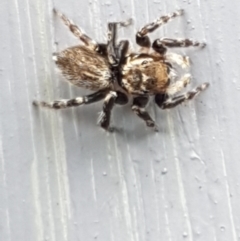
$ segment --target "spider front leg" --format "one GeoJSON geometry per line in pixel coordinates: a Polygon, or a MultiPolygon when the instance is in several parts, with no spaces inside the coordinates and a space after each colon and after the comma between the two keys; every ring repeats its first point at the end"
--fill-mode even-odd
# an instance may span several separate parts
{"type": "Polygon", "coordinates": [[[79,106],[85,104],[89,104],[100,101],[100,100],[104,99],[109,90],[105,89],[106,90],[100,90],[92,94],[86,96],[74,98],[75,99],[67,99],[57,100],[49,103],[44,101],[39,101],[41,102],[35,101],[33,101],[33,105],[35,106],[48,107],[46,108],[57,109],[61,109],[69,107],[74,107],[79,106]]]}
{"type": "MultiPolygon", "coordinates": [[[[180,47],[191,47],[189,46],[204,48],[206,45],[206,43],[202,43],[188,39],[175,39],[167,38],[163,38],[161,39],[157,39],[153,42],[152,47],[155,51],[163,55],[165,55],[167,51],[167,48],[180,47]]],[[[188,57],[179,55],[174,53],[171,53],[166,55],[166,58],[172,59],[173,62],[175,62],[185,68],[189,66],[189,61],[188,57]]]]}
{"type": "Polygon", "coordinates": [[[160,17],[153,22],[146,25],[137,32],[136,37],[136,43],[143,48],[145,48],[149,50],[151,46],[151,42],[147,34],[152,32],[175,17],[183,15],[184,10],[179,10],[170,14],[160,17]]]}
{"type": "Polygon", "coordinates": [[[205,43],[201,43],[197,41],[195,41],[188,39],[175,39],[167,38],[163,38],[161,39],[157,39],[154,41],[152,46],[155,51],[160,52],[157,50],[166,47],[170,48],[177,47],[188,47],[192,46],[195,47],[199,47],[203,48],[207,45],[205,43]]]}
{"type": "Polygon", "coordinates": [[[190,91],[189,91],[184,94],[170,98],[169,98],[167,94],[157,94],[155,97],[155,101],[158,106],[162,109],[167,109],[175,107],[180,104],[187,100],[190,100],[197,96],[200,92],[206,89],[209,85],[209,83],[203,83],[203,84],[190,91]]]}
{"type": "Polygon", "coordinates": [[[206,43],[200,43],[200,42],[189,39],[177,39],[167,38],[164,38],[160,39],[154,40],[164,45],[165,46],[170,48],[175,47],[192,47],[190,46],[204,48],[206,45],[206,43]]]}
{"type": "Polygon", "coordinates": [[[98,50],[98,46],[97,42],[96,42],[90,38],[90,37],[83,33],[83,31],[75,24],[62,13],[58,11],[55,9],[53,9],[54,13],[58,15],[63,21],[64,23],[77,38],[78,38],[87,46],[91,49],[94,50],[98,50]]]}
{"type": "Polygon", "coordinates": [[[158,129],[154,121],[146,110],[145,108],[148,102],[149,98],[150,97],[144,96],[140,96],[142,97],[136,97],[133,99],[132,110],[135,114],[143,120],[144,120],[146,124],[148,127],[152,127],[155,131],[158,131],[158,129]]]}

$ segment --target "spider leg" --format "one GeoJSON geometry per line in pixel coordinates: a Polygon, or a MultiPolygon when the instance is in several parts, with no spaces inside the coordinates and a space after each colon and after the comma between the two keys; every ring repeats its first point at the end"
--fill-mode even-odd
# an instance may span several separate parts
{"type": "Polygon", "coordinates": [[[116,45],[117,31],[117,27],[119,26],[123,26],[125,27],[131,24],[132,22],[132,20],[130,19],[124,22],[112,22],[108,23],[108,33],[107,50],[109,63],[113,66],[119,66],[117,65],[121,62],[120,61],[127,52],[129,44],[129,42],[125,40],[126,41],[121,41],[117,47],[116,45]]]}
{"type": "Polygon", "coordinates": [[[152,32],[175,17],[183,15],[184,10],[179,10],[170,14],[163,16],[160,17],[153,22],[146,25],[139,30],[136,35],[136,43],[141,47],[149,49],[151,45],[151,43],[149,37],[148,38],[147,34],[152,32]]]}
{"type": "Polygon", "coordinates": [[[84,44],[90,48],[90,49],[95,50],[98,48],[98,44],[88,36],[85,34],[84,34],[82,30],[69,19],[62,13],[58,11],[55,9],[53,9],[54,13],[58,15],[63,21],[65,25],[69,28],[72,33],[83,42],[84,42],[84,44]]]}
{"type": "Polygon", "coordinates": [[[137,97],[133,99],[132,110],[138,117],[145,121],[146,125],[149,127],[155,128],[153,129],[156,131],[158,131],[158,129],[154,121],[146,110],[145,107],[147,105],[149,98],[150,97],[144,96],[140,96],[142,97],[137,97]]]}
{"type": "Polygon", "coordinates": [[[127,22],[117,22],[113,23],[108,23],[108,35],[107,50],[107,54],[108,60],[111,66],[112,76],[113,74],[113,82],[118,82],[119,85],[121,85],[121,70],[120,72],[121,66],[125,60],[125,55],[126,55],[128,51],[129,43],[127,40],[120,41],[120,43],[116,46],[117,31],[117,27],[118,25],[123,26],[127,26],[131,23],[127,22]]]}
{"type": "Polygon", "coordinates": [[[209,83],[203,83],[203,84],[190,91],[186,92],[186,93],[172,98],[168,98],[168,95],[164,94],[157,94],[155,97],[155,101],[158,106],[163,109],[167,109],[172,108],[184,102],[184,101],[193,99],[196,96],[202,91],[206,89],[209,85],[209,83]]]}
{"type": "Polygon", "coordinates": [[[156,104],[158,105],[158,107],[162,108],[163,103],[170,97],[165,93],[158,93],[160,94],[156,94],[154,99],[156,104]]]}
{"type": "Polygon", "coordinates": [[[117,93],[114,91],[110,91],[106,96],[104,100],[103,109],[99,116],[98,121],[98,122],[103,129],[110,131],[113,129],[111,128],[109,128],[111,115],[111,112],[114,106],[115,101],[117,96],[117,93]]]}
{"type": "Polygon", "coordinates": [[[156,39],[153,43],[153,48],[158,48],[162,47],[162,46],[171,48],[176,47],[188,47],[192,46],[195,47],[199,47],[203,48],[207,45],[205,43],[201,43],[197,41],[195,41],[188,39],[176,39],[166,38],[162,38],[160,39],[156,39]]]}
{"type": "MultiPolygon", "coordinates": [[[[152,47],[155,51],[163,55],[166,54],[167,50],[167,46],[168,48],[179,47],[190,47],[190,46],[203,48],[207,45],[205,43],[201,43],[197,41],[195,41],[188,39],[175,39],[167,38],[163,38],[161,39],[157,39],[153,42],[152,47]]],[[[176,55],[172,58],[178,60],[178,62],[181,61],[179,55],[175,54],[176,55]]],[[[184,57],[180,56],[182,57],[183,61],[188,61],[187,57],[184,57]],[[186,58],[186,60],[184,59],[183,58],[186,58]]]]}
{"type": "MultiPolygon", "coordinates": [[[[190,46],[203,48],[207,45],[205,43],[201,43],[197,41],[195,41],[188,39],[177,39],[163,38],[161,39],[157,39],[153,42],[152,47],[155,51],[163,55],[166,54],[167,50],[167,46],[168,48],[179,47],[190,47],[190,46]]],[[[178,58],[179,60],[179,54],[178,56],[176,53],[174,58],[178,58]]]]}
{"type": "Polygon", "coordinates": [[[116,48],[116,52],[117,56],[118,59],[120,64],[123,64],[124,60],[125,62],[125,57],[128,51],[129,45],[129,41],[125,40],[121,40],[123,41],[120,41],[116,48]]]}
{"type": "Polygon", "coordinates": [[[115,103],[119,105],[124,105],[128,103],[128,96],[125,94],[121,92],[117,91],[117,96],[115,100],[115,103]]]}
{"type": "Polygon", "coordinates": [[[101,90],[96,92],[92,94],[87,95],[82,97],[78,97],[73,99],[67,99],[57,100],[49,103],[44,101],[39,101],[41,102],[35,101],[33,101],[33,105],[35,106],[48,107],[46,108],[57,109],[61,109],[69,107],[74,107],[79,106],[85,104],[89,104],[102,100],[106,95],[108,91],[106,88],[105,90],[101,90]]]}

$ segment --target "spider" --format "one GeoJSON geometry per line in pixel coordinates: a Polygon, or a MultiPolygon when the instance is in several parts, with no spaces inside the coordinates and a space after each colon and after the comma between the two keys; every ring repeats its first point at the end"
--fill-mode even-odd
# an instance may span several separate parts
{"type": "Polygon", "coordinates": [[[167,38],[155,39],[152,44],[148,35],[155,30],[172,19],[183,14],[183,10],[179,10],[167,15],[157,18],[154,22],[147,24],[136,33],[136,43],[141,47],[140,51],[136,53],[129,50],[129,41],[125,40],[117,42],[117,28],[129,26],[133,20],[130,19],[124,22],[112,22],[108,23],[108,38],[106,44],[96,42],[88,36],[76,25],[63,14],[54,9],[55,14],[59,16],[74,35],[85,44],[67,48],[59,53],[54,53],[53,57],[58,67],[67,80],[74,85],[94,91],[94,93],[84,96],[71,99],[63,99],[54,101],[49,103],[44,101],[33,101],[34,105],[55,109],[59,109],[93,103],[104,99],[103,108],[99,117],[99,123],[102,128],[106,130],[113,130],[110,126],[110,122],[111,112],[115,104],[123,105],[127,103],[130,96],[132,97],[132,111],[145,122],[147,126],[152,128],[157,131],[157,126],[145,108],[149,100],[149,96],[154,96],[155,103],[162,109],[167,109],[172,108],[184,102],[193,98],[208,87],[210,83],[204,83],[193,89],[183,94],[175,95],[190,83],[191,75],[188,73],[179,78],[173,65],[176,65],[184,69],[189,66],[189,58],[175,53],[169,53],[166,48],[181,47],[188,47],[192,46],[201,48],[205,47],[205,43],[202,43],[188,39],[175,39],[167,38]]]}

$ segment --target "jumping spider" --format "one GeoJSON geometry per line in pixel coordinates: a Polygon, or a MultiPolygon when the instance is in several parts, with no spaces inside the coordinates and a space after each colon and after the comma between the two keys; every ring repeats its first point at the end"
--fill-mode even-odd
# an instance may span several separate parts
{"type": "Polygon", "coordinates": [[[204,47],[206,44],[186,39],[177,39],[165,38],[157,39],[151,44],[148,34],[152,32],[170,20],[183,14],[183,10],[179,10],[170,14],[160,17],[153,22],[146,25],[137,32],[136,37],[136,42],[141,48],[140,52],[136,53],[129,51],[129,43],[126,39],[116,43],[117,28],[121,26],[127,26],[131,23],[131,19],[125,22],[114,22],[108,23],[108,39],[106,44],[101,44],[96,42],[89,37],[77,26],[63,14],[55,10],[54,11],[63,21],[73,34],[85,44],[68,48],[59,53],[53,55],[55,62],[68,81],[77,86],[96,91],[89,95],[72,99],[64,99],[51,102],[52,103],[33,101],[34,106],[41,106],[55,109],[59,109],[93,103],[104,99],[103,109],[99,117],[99,122],[102,128],[106,130],[110,130],[110,120],[111,112],[115,104],[123,105],[127,103],[129,96],[133,96],[132,111],[145,121],[146,125],[157,130],[156,124],[145,109],[150,96],[154,96],[155,102],[161,109],[172,108],[194,97],[209,86],[209,83],[204,83],[192,90],[180,95],[175,95],[189,84],[191,76],[187,73],[178,79],[172,63],[184,68],[189,67],[189,61],[188,57],[179,55],[174,53],[168,53],[166,48],[179,47],[204,47]],[[151,48],[154,50],[150,53],[151,48]]]}

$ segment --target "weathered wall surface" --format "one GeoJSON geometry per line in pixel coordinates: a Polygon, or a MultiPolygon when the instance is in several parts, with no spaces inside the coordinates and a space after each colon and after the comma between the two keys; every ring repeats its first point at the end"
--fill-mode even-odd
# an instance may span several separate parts
{"type": "Polygon", "coordinates": [[[45,240],[56,241],[94,240],[109,241],[154,241],[158,240],[175,241],[185,240],[190,241],[240,241],[240,133],[239,122],[240,112],[238,104],[240,100],[240,14],[240,5],[238,0],[230,1],[126,1],[95,1],[54,0],[54,3],[49,1],[11,0],[0,2],[0,49],[0,192],[0,241],[41,241],[45,240]],[[186,16],[176,19],[150,36],[187,37],[206,41],[208,45],[204,50],[178,50],[188,54],[192,61],[193,86],[208,81],[212,86],[193,101],[169,111],[160,110],[152,103],[147,107],[158,123],[160,132],[154,133],[145,127],[144,123],[132,114],[129,105],[121,108],[115,108],[112,122],[121,129],[120,133],[109,134],[102,131],[96,124],[97,115],[101,108],[101,103],[85,107],[60,111],[40,110],[32,108],[31,101],[35,99],[50,100],[78,96],[88,92],[70,86],[57,73],[51,58],[53,52],[79,43],[52,12],[53,6],[62,11],[97,40],[104,41],[106,36],[106,22],[131,18],[135,19],[134,25],[121,31],[121,36],[133,40],[135,31],[144,24],[163,14],[181,8],[185,9],[186,16]]]}

